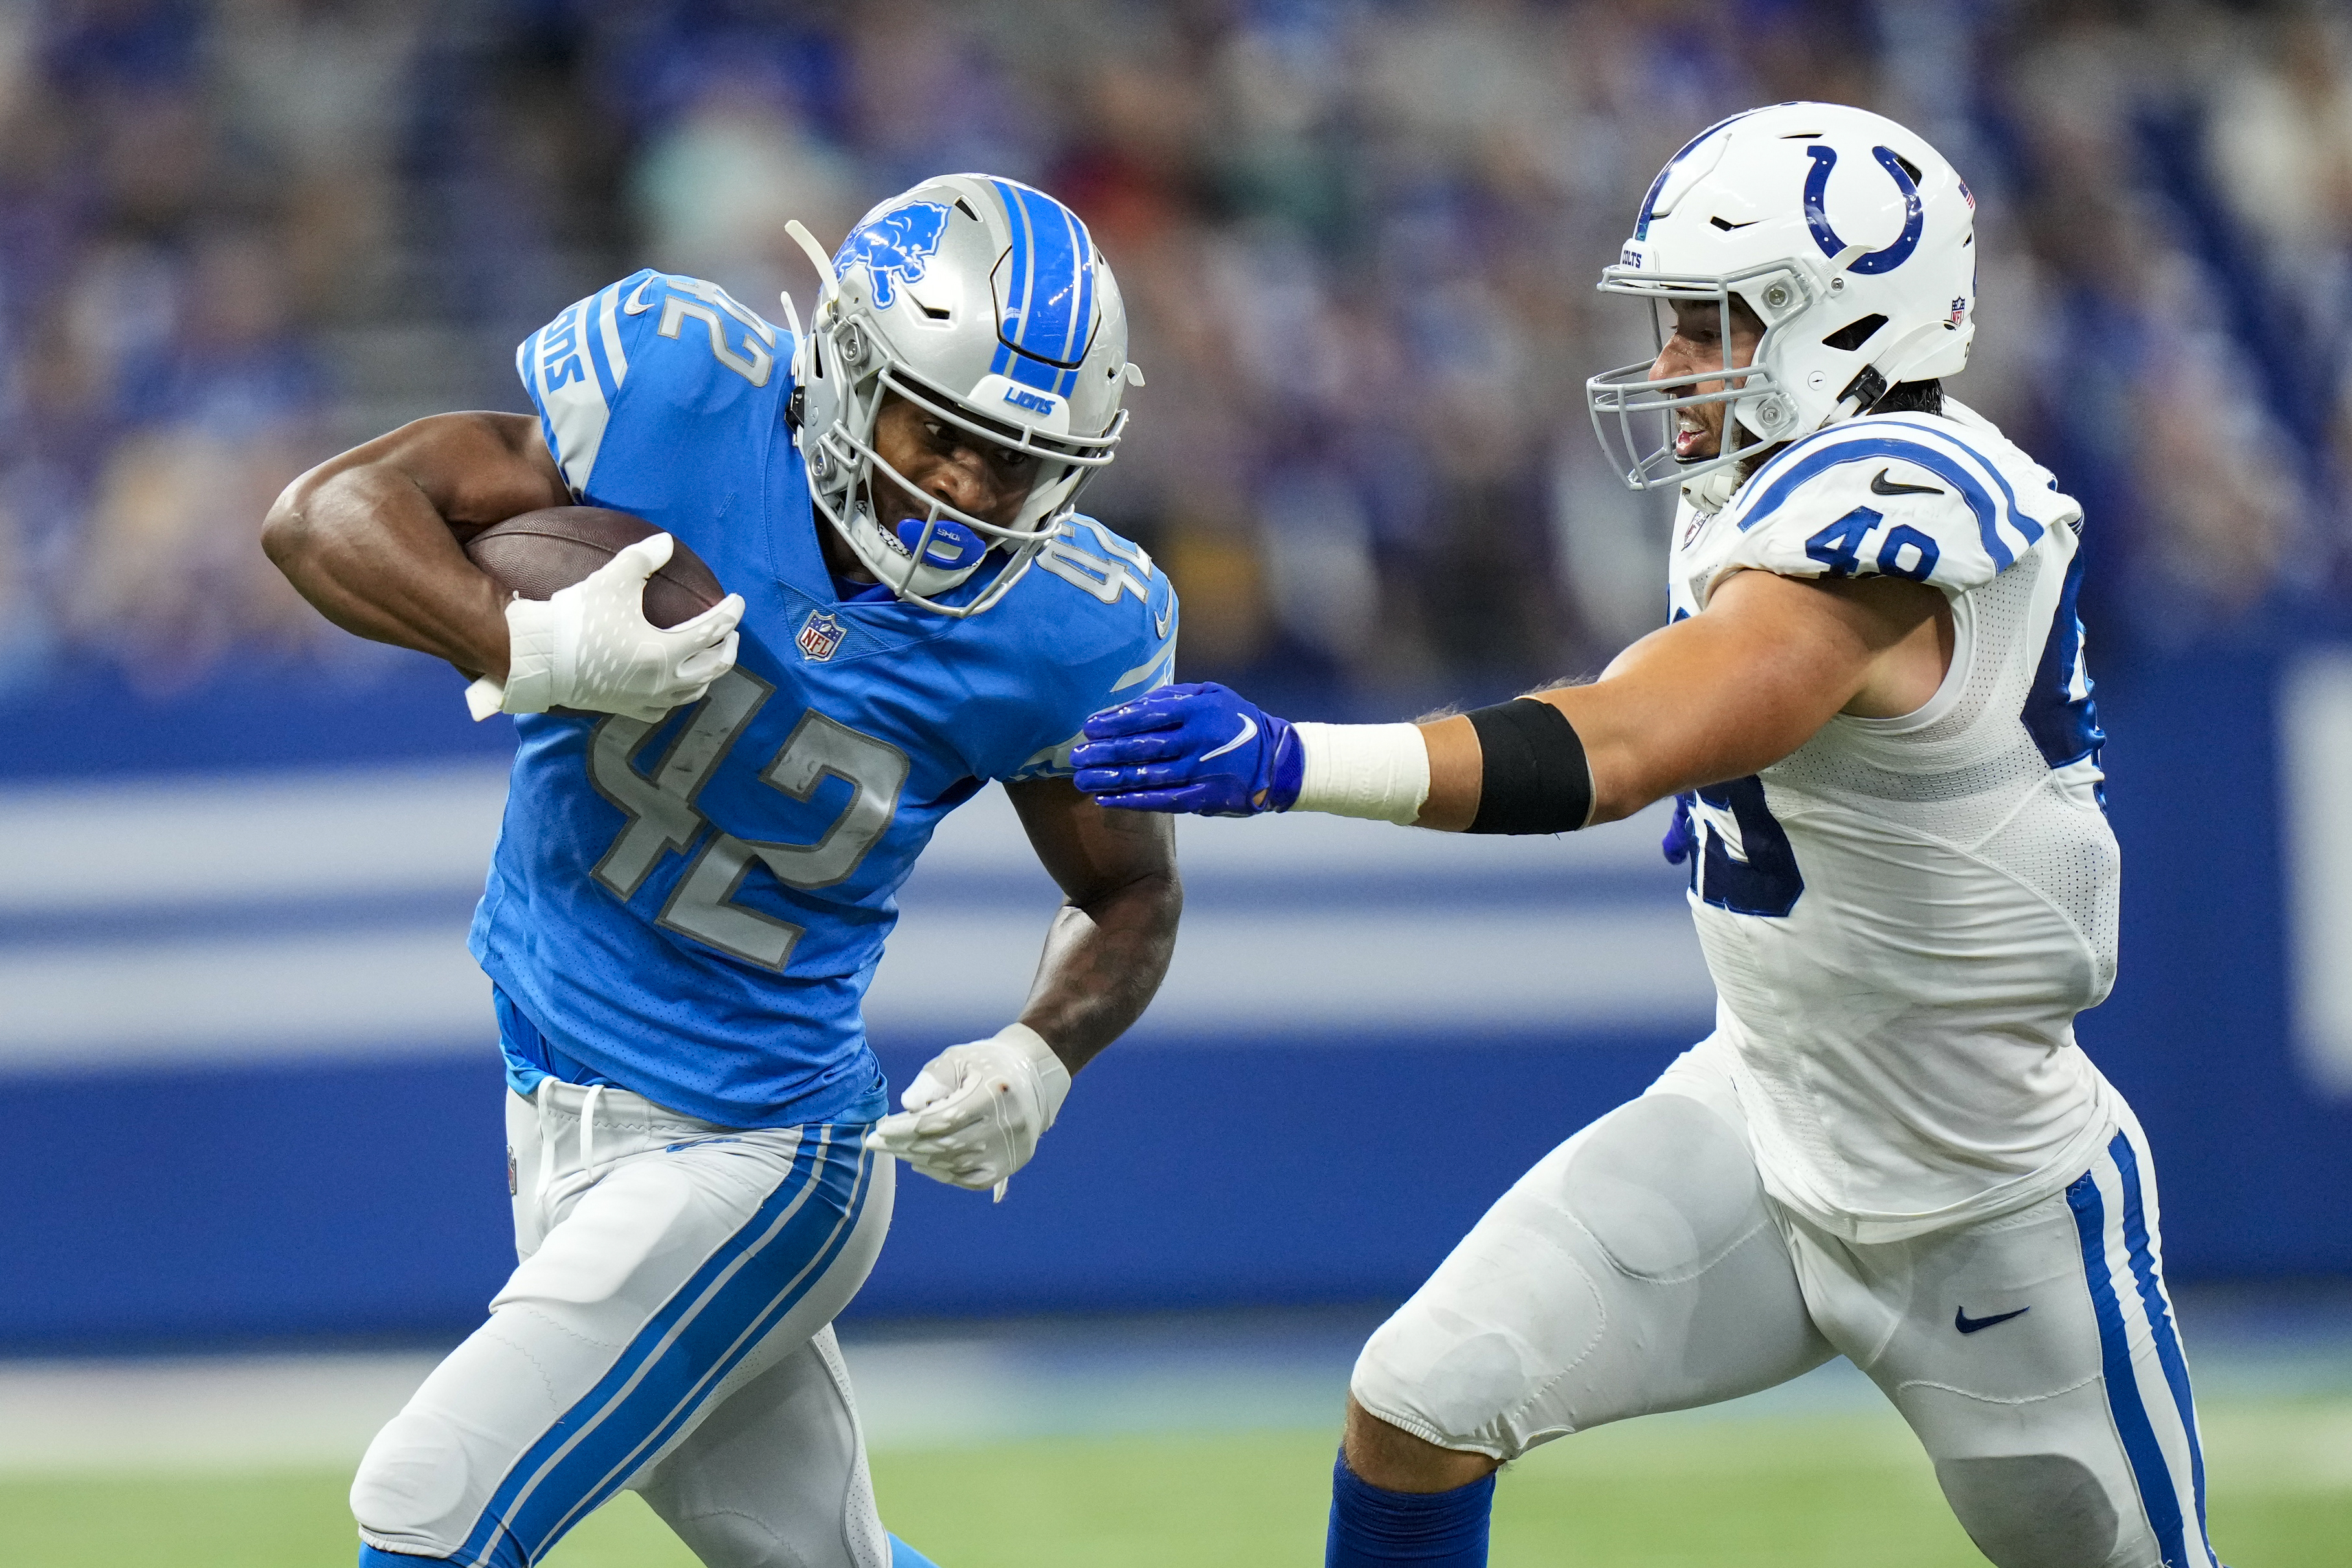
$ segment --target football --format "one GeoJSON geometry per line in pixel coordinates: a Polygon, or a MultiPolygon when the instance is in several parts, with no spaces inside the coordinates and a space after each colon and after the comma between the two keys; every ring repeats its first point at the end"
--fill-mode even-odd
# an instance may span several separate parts
{"type": "MultiPolygon", "coordinates": [[[[475,534],[464,546],[467,558],[495,581],[522,597],[542,600],[591,574],[622,549],[660,531],[641,518],[612,509],[569,505],[538,510],[507,519],[475,534]]],[[[670,560],[646,583],[643,611],[648,623],[662,628],[673,627],[719,603],[725,592],[712,570],[682,542],[677,542],[670,560]]]]}

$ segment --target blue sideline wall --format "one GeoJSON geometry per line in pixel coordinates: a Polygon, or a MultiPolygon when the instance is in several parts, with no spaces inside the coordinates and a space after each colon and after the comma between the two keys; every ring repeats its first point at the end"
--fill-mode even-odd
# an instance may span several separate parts
{"type": "MultiPolygon", "coordinates": [[[[445,674],[397,667],[358,689],[288,700],[261,678],[159,705],[97,687],[5,714],[14,749],[1,760],[0,970],[20,985],[81,974],[95,1014],[171,1013],[174,942],[257,953],[249,995],[233,976],[198,975],[216,1023],[193,1044],[134,1019],[121,1045],[62,1020],[54,985],[24,1008],[0,993],[0,1349],[15,1352],[449,1334],[475,1321],[509,1261],[499,1075],[491,1046],[463,1006],[436,1013],[387,992],[383,1037],[371,1037],[366,996],[312,1041],[266,1021],[301,984],[301,944],[344,930],[391,954],[461,942],[465,889],[394,867],[380,884],[255,867],[226,894],[202,878],[119,871],[117,889],[76,882],[68,835],[196,783],[204,800],[294,801],[358,778],[397,788],[404,766],[475,814],[506,738],[459,720],[445,674]]],[[[1347,1301],[1402,1297],[1517,1173],[1576,1126],[1636,1091],[1705,1026],[1705,988],[1670,870],[1638,826],[1560,842],[1468,844],[1373,825],[1188,824],[1189,942],[1163,1010],[1082,1077],[1065,1120],[1003,1205],[908,1178],[884,1262],[854,1310],[877,1317],[1347,1301]]],[[[2169,1264],[2177,1279],[2352,1274],[2352,1097],[2297,973],[2287,838],[2278,694],[2308,663],[2243,651],[2162,662],[2100,690],[2111,733],[2112,812],[2127,859],[2122,982],[2082,1037],[2137,1106],[2160,1159],[2169,1264]]],[[[1051,895],[982,798],[910,887],[907,927],[876,988],[877,1043],[896,1082],[938,1045],[992,1026],[1020,992],[1051,895]]],[[[2292,862],[2352,867],[2305,836],[2292,862]]]]}

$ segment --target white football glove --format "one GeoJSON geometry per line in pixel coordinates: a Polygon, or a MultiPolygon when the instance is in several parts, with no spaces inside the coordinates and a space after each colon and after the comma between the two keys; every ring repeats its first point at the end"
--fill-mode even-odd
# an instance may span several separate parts
{"type": "Polygon", "coordinates": [[[493,712],[536,713],[558,707],[613,713],[649,722],[698,700],[735,663],[744,600],[735,594],[672,629],[656,628],[644,617],[644,584],[672,555],[675,541],[665,531],[626,546],[589,576],[541,601],[515,597],[504,608],[509,632],[509,670],[503,684],[485,675],[467,689],[467,708],[478,721],[493,712]]]}
{"type": "Polygon", "coordinates": [[[1070,1072],[1040,1035],[1024,1025],[1013,1024],[990,1039],[950,1047],[924,1067],[901,1097],[904,1111],[882,1118],[866,1138],[866,1147],[889,1152],[933,1179],[975,1191],[992,1187],[1001,1201],[1007,1180],[1031,1157],[1043,1132],[1052,1126],[1070,1088],[1070,1072]]]}

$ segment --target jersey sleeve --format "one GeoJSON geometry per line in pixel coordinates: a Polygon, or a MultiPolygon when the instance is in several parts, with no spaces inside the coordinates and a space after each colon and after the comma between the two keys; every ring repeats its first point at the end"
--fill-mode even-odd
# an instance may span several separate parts
{"type": "Polygon", "coordinates": [[[1070,537],[1047,545],[1034,567],[1085,596],[1072,602],[1057,593],[1045,603],[1079,654],[1046,689],[1031,726],[1029,750],[1013,749],[1022,760],[999,775],[1008,783],[1075,774],[1071,755],[1087,717],[1103,709],[1125,702],[1172,679],[1180,606],[1171,583],[1143,549],[1090,520],[1078,520],[1070,537]]]}
{"type": "Polygon", "coordinates": [[[1716,586],[1738,571],[1753,569],[1797,578],[1846,578],[1884,575],[1928,584],[1954,596],[1989,583],[2040,540],[2051,522],[2048,506],[2024,505],[2003,469],[1966,441],[1944,430],[1871,419],[1793,445],[1759,469],[1736,499],[1697,596],[1702,607],[1716,586]]]}
{"type": "Polygon", "coordinates": [[[711,282],[646,269],[574,303],[518,345],[516,368],[541,423],[542,435],[575,499],[586,496],[611,424],[621,413],[625,392],[633,407],[647,404],[708,409],[740,393],[766,386],[791,358],[790,338],[711,282]]]}

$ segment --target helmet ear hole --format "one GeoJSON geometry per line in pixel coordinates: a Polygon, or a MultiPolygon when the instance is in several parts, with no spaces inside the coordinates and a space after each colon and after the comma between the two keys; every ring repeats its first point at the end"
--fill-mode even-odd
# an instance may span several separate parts
{"type": "Polygon", "coordinates": [[[1829,334],[1822,340],[1824,346],[1842,352],[1854,352],[1887,323],[1886,315],[1874,313],[1861,318],[1829,334]]]}

